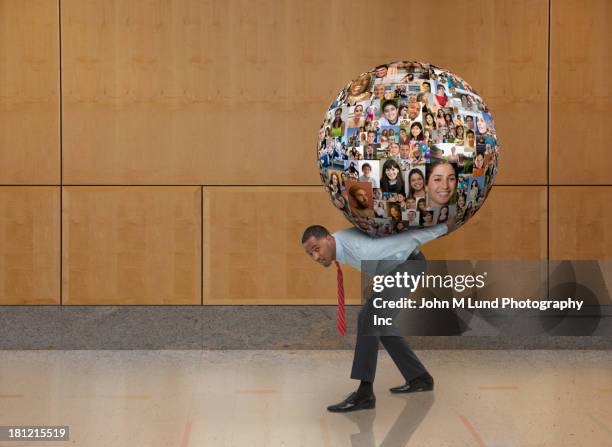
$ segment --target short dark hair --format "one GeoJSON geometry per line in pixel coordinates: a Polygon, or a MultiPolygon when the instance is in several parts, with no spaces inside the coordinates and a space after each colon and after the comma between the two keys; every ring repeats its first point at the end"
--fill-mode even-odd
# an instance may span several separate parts
{"type": "Polygon", "coordinates": [[[376,70],[380,68],[387,68],[388,70],[388,65],[386,64],[381,64],[383,65],[379,65],[375,67],[375,71],[376,70]]]}
{"type": "Polygon", "coordinates": [[[372,169],[370,164],[368,163],[364,163],[362,166],[362,171],[367,167],[371,169],[372,169]]]}
{"type": "Polygon", "coordinates": [[[307,227],[304,232],[302,238],[302,245],[309,239],[314,236],[318,240],[326,237],[330,235],[329,231],[324,227],[320,225],[312,225],[307,227]]]}
{"type": "Polygon", "coordinates": [[[397,102],[391,99],[387,99],[383,104],[381,110],[385,111],[384,110],[387,106],[388,105],[392,105],[396,108],[398,108],[397,102]]]}

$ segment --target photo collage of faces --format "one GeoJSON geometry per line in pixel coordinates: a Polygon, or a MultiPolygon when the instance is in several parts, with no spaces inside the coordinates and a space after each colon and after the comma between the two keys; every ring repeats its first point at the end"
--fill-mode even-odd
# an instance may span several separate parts
{"type": "Polygon", "coordinates": [[[497,170],[498,152],[494,121],[482,99],[468,83],[449,72],[429,64],[403,61],[379,66],[349,83],[340,93],[327,112],[319,133],[318,156],[321,178],[333,204],[357,227],[371,236],[382,236],[410,229],[432,226],[452,218],[458,226],[464,223],[479,209],[490,190],[497,170]]]}

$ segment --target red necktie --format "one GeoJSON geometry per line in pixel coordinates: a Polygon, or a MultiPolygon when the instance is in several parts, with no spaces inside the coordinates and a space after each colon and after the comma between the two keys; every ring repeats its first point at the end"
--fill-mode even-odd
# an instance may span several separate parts
{"type": "Polygon", "coordinates": [[[337,327],[339,332],[342,337],[345,333],[346,328],[345,315],[345,303],[343,281],[343,275],[339,262],[335,261],[337,268],[337,295],[338,299],[337,318],[337,327]]]}

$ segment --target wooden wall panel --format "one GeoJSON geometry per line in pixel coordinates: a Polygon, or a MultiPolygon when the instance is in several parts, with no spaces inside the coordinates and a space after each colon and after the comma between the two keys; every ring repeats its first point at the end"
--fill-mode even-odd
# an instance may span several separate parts
{"type": "MultiPolygon", "coordinates": [[[[204,189],[204,304],[333,304],[337,302],[336,289],[336,271],[333,265],[327,269],[313,262],[305,253],[301,244],[301,236],[307,226],[318,223],[327,227],[331,232],[349,227],[350,223],[333,206],[321,187],[209,187],[204,189]]],[[[355,270],[346,265],[343,269],[347,303],[360,303],[360,274],[355,270]]]]}
{"type": "Polygon", "coordinates": [[[0,305],[19,304],[60,304],[60,196],[59,187],[29,187],[13,186],[11,187],[0,187],[0,305]]]}
{"type": "Polygon", "coordinates": [[[318,125],[334,94],[352,77],[378,63],[402,59],[420,59],[443,66],[466,78],[480,91],[495,115],[504,154],[499,183],[544,183],[546,178],[546,122],[547,0],[443,1],[425,9],[422,2],[394,0],[378,6],[364,0],[350,1],[245,0],[201,2],[197,0],[63,0],[62,7],[65,183],[99,184],[313,185],[318,183],[314,151],[318,125]]]}
{"type": "Polygon", "coordinates": [[[59,124],[59,59],[58,0],[0,0],[0,184],[59,184],[60,172],[59,124]]]}
{"type": "Polygon", "coordinates": [[[545,260],[547,256],[547,203],[545,187],[523,187],[495,186],[483,206],[469,222],[449,235],[426,244],[423,251],[428,259],[488,259],[511,260],[545,260]]]}
{"type": "Polygon", "coordinates": [[[551,37],[551,124],[550,147],[551,159],[550,174],[552,183],[566,185],[612,184],[612,160],[609,143],[612,108],[610,79],[612,75],[612,62],[610,56],[612,52],[612,3],[607,0],[554,0],[552,4],[551,37]]]}
{"type": "Polygon", "coordinates": [[[556,260],[586,259],[593,260],[612,260],[612,233],[609,228],[612,220],[612,187],[591,186],[589,187],[551,187],[550,233],[551,259],[556,260]]]}
{"type": "Polygon", "coordinates": [[[63,201],[63,304],[201,304],[201,187],[65,187],[63,201]]]}

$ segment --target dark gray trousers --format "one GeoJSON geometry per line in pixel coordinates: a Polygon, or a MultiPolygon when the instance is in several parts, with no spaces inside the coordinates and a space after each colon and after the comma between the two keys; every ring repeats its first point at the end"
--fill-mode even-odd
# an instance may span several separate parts
{"type": "MultiPolygon", "coordinates": [[[[392,336],[364,335],[365,329],[372,326],[368,321],[374,313],[381,315],[380,310],[373,308],[373,296],[371,296],[361,309],[359,313],[357,329],[357,337],[351,374],[352,379],[374,382],[380,340],[406,381],[412,380],[428,371],[424,366],[410,347],[402,335],[392,336]]],[[[399,266],[389,274],[394,275],[396,271],[409,271],[417,268],[416,263],[406,263],[399,266]]],[[[407,261],[419,260],[425,262],[427,258],[420,252],[416,254],[411,254],[407,261]]],[[[383,317],[394,317],[401,309],[385,309],[383,317]]]]}

